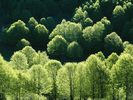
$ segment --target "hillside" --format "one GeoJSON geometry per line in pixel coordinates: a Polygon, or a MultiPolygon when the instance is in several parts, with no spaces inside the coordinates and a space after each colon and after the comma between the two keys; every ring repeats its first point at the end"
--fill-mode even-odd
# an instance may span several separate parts
{"type": "Polygon", "coordinates": [[[133,30],[133,0],[0,0],[0,25],[1,29],[0,34],[0,81],[0,100],[133,100],[133,78],[133,30]]]}

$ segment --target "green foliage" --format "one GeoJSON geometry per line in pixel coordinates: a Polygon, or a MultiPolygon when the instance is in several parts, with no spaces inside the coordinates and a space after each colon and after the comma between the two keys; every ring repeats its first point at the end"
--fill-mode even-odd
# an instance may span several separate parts
{"type": "Polygon", "coordinates": [[[68,45],[67,49],[67,53],[68,57],[75,59],[78,59],[82,57],[83,55],[83,50],[81,46],[76,42],[74,42],[76,41],[72,42],[68,45]]]}
{"type": "Polygon", "coordinates": [[[7,97],[7,100],[48,100],[89,100],[93,99],[104,100],[133,100],[133,78],[132,80],[133,74],[133,34],[133,0],[0,0],[0,51],[2,55],[6,54],[7,56],[1,56],[0,54],[0,100],[6,99],[3,97],[7,97]],[[9,55],[12,58],[7,59],[9,55]],[[4,57],[9,61],[4,60],[4,57]],[[10,23],[15,22],[12,24],[10,23]]]}
{"type": "MultiPolygon", "coordinates": [[[[117,5],[113,11],[113,16],[112,14],[113,18],[112,16],[112,22],[114,30],[117,32],[121,32],[121,31],[123,27],[123,23],[124,25],[126,20],[125,17],[125,12],[122,6],[119,5],[118,7],[117,5]]],[[[121,33],[119,33],[119,34],[120,34],[121,33]]]]}
{"type": "Polygon", "coordinates": [[[78,64],[76,68],[75,74],[76,80],[76,94],[75,92],[76,96],[80,99],[85,98],[88,96],[89,96],[89,91],[88,93],[89,88],[88,90],[89,86],[88,82],[89,84],[88,80],[87,76],[88,76],[86,72],[86,63],[85,62],[82,62],[78,63],[78,64]]]}
{"type": "Polygon", "coordinates": [[[74,15],[72,20],[75,22],[79,22],[83,20],[87,17],[87,12],[86,11],[82,11],[84,10],[80,7],[76,9],[75,15],[74,15]]]}
{"type": "Polygon", "coordinates": [[[20,52],[15,52],[11,58],[11,63],[13,67],[14,68],[20,70],[24,70],[28,69],[29,66],[28,63],[26,56],[22,53],[20,52]]]}
{"type": "Polygon", "coordinates": [[[30,42],[29,41],[25,39],[22,39],[19,41],[18,42],[16,45],[16,49],[19,50],[23,49],[25,46],[30,46],[30,42]]]}
{"type": "Polygon", "coordinates": [[[119,57],[116,53],[113,53],[109,56],[108,57],[105,61],[105,64],[108,69],[111,69],[113,66],[117,61],[119,57]]]}
{"type": "Polygon", "coordinates": [[[66,54],[68,42],[67,44],[67,41],[61,36],[58,35],[56,36],[48,43],[47,48],[48,53],[53,56],[61,56],[66,54]]]}
{"type": "Polygon", "coordinates": [[[91,55],[87,60],[86,64],[87,64],[86,72],[88,76],[89,82],[90,83],[88,83],[90,87],[89,86],[89,90],[88,90],[90,94],[88,95],[93,99],[98,98],[102,98],[106,97],[107,83],[106,85],[107,80],[107,76],[104,63],[97,57],[95,55],[91,55]]]}
{"type": "Polygon", "coordinates": [[[58,91],[60,96],[63,96],[72,100],[74,99],[74,95],[76,94],[74,94],[76,90],[75,89],[75,73],[76,65],[78,64],[72,63],[67,63],[63,66],[65,67],[63,67],[58,71],[57,78],[57,85],[58,91]]]}
{"type": "Polygon", "coordinates": [[[105,59],[105,57],[103,53],[101,52],[99,52],[95,54],[101,61],[104,61],[105,59]]]}
{"type": "Polygon", "coordinates": [[[54,30],[52,32],[49,37],[51,39],[53,39],[56,35],[60,35],[69,42],[76,41],[80,41],[82,38],[82,26],[79,24],[77,24],[73,22],[63,20],[61,24],[58,24],[54,30]]]}
{"type": "Polygon", "coordinates": [[[36,57],[37,53],[36,52],[32,47],[28,46],[25,47],[20,51],[26,56],[27,60],[28,63],[30,68],[34,63],[34,57],[36,57]]]}
{"type": "Polygon", "coordinates": [[[114,83],[118,84],[117,87],[119,88],[120,87],[124,87],[125,92],[126,100],[128,100],[128,99],[131,94],[130,93],[131,91],[130,90],[133,83],[132,76],[133,76],[132,72],[133,74],[133,64],[132,66],[133,62],[133,59],[131,55],[127,54],[122,54],[119,59],[113,67],[112,70],[112,76],[114,80],[114,83]]]}
{"type": "Polygon", "coordinates": [[[54,29],[56,25],[56,22],[54,18],[52,17],[48,17],[46,18],[41,18],[40,21],[41,24],[47,27],[50,32],[53,30],[51,29],[54,29]]]}
{"type": "Polygon", "coordinates": [[[38,65],[33,65],[29,71],[30,71],[31,79],[32,79],[31,86],[33,93],[35,93],[39,95],[43,93],[46,94],[50,92],[51,91],[51,87],[52,83],[51,85],[51,80],[48,76],[47,70],[44,68],[42,67],[44,66],[38,65]]]}
{"type": "Polygon", "coordinates": [[[43,67],[49,60],[49,58],[46,52],[42,52],[38,51],[36,55],[35,53],[35,57],[33,59],[33,63],[37,65],[38,64],[42,65],[43,67]]]}
{"type": "Polygon", "coordinates": [[[38,23],[34,17],[31,17],[29,20],[27,25],[30,30],[33,31],[33,30],[36,26],[37,24],[38,26],[38,23]]]}
{"type": "Polygon", "coordinates": [[[35,26],[34,31],[30,34],[31,36],[30,35],[31,44],[37,48],[38,47],[43,48],[41,47],[45,48],[44,47],[46,48],[46,45],[48,41],[48,39],[49,33],[48,35],[49,32],[45,26],[40,24],[39,24],[35,26]]]}
{"type": "Polygon", "coordinates": [[[123,52],[123,44],[121,38],[114,32],[112,32],[112,33],[106,36],[104,40],[105,44],[104,42],[104,47],[108,54],[109,53],[113,52],[120,53],[122,50],[123,52]]]}
{"type": "Polygon", "coordinates": [[[101,22],[98,22],[92,26],[86,27],[83,31],[83,36],[85,40],[84,45],[86,49],[86,50],[92,52],[92,51],[96,52],[94,51],[99,51],[101,48],[100,44],[101,46],[103,43],[103,39],[105,35],[104,31],[105,29],[104,23],[103,25],[101,22]]]}
{"type": "Polygon", "coordinates": [[[45,69],[46,68],[48,72],[48,76],[51,78],[52,84],[52,95],[55,100],[57,97],[57,87],[56,83],[57,79],[56,76],[57,78],[57,73],[60,68],[62,68],[62,64],[58,61],[54,60],[52,60],[48,61],[45,65],[45,69]]]}
{"type": "Polygon", "coordinates": [[[2,36],[6,39],[3,41],[9,45],[13,46],[17,44],[17,42],[23,38],[26,38],[29,31],[29,30],[26,26],[24,22],[20,20],[18,20],[18,21],[12,24],[3,35],[5,36],[2,36]]]}

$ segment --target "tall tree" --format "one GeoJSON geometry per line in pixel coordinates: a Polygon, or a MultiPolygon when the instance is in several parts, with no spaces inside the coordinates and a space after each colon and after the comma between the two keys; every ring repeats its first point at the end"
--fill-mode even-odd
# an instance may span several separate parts
{"type": "Polygon", "coordinates": [[[75,90],[76,92],[75,87],[75,82],[76,84],[75,77],[75,73],[76,65],[78,64],[72,63],[67,63],[60,69],[59,70],[57,76],[57,82],[58,92],[60,96],[62,96],[66,97],[66,99],[74,100],[75,94],[75,90]]]}
{"type": "Polygon", "coordinates": [[[48,61],[45,65],[45,67],[48,71],[48,74],[50,78],[51,76],[52,84],[52,89],[53,99],[56,100],[57,98],[57,90],[56,79],[58,70],[62,67],[62,65],[59,61],[53,60],[48,61]]]}
{"type": "Polygon", "coordinates": [[[132,93],[132,89],[133,81],[132,76],[133,78],[133,57],[131,55],[127,54],[122,54],[119,58],[115,65],[113,66],[111,70],[112,76],[114,81],[117,86],[117,88],[123,87],[125,91],[125,96],[126,96],[125,100],[129,100],[130,93],[132,93]]]}
{"type": "Polygon", "coordinates": [[[48,76],[48,74],[47,70],[43,67],[41,66],[43,65],[33,65],[30,69],[29,71],[31,76],[31,80],[32,78],[31,82],[32,80],[31,85],[31,86],[33,93],[35,93],[39,95],[43,94],[47,94],[50,93],[50,92],[52,88],[51,85],[52,87],[51,80],[48,76]]]}
{"type": "Polygon", "coordinates": [[[86,64],[87,64],[86,70],[89,75],[90,88],[90,92],[88,93],[90,93],[90,97],[93,99],[99,98],[103,98],[106,97],[106,92],[107,86],[106,81],[107,83],[107,75],[104,63],[96,56],[95,55],[91,55],[87,60],[86,64]]]}

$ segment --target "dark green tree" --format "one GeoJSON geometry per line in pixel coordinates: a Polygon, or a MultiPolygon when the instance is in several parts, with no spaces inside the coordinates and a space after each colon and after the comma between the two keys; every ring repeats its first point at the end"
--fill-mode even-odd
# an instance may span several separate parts
{"type": "Polygon", "coordinates": [[[68,44],[66,40],[61,36],[58,35],[56,36],[49,42],[47,46],[47,50],[49,54],[49,55],[54,56],[64,56],[66,54],[67,50],[67,46],[68,44]]]}
{"type": "Polygon", "coordinates": [[[19,41],[18,42],[16,45],[16,50],[20,50],[24,48],[26,46],[30,46],[30,42],[29,41],[25,39],[22,39],[19,41]]]}
{"type": "Polygon", "coordinates": [[[29,31],[29,30],[26,26],[24,22],[20,20],[18,20],[18,21],[13,23],[7,30],[3,35],[4,35],[4,40],[5,38],[4,42],[11,46],[15,46],[19,40],[21,40],[23,38],[27,38],[29,31]]]}
{"type": "Polygon", "coordinates": [[[76,42],[74,42],[76,41],[72,42],[68,45],[67,49],[67,53],[68,57],[72,58],[73,59],[78,59],[82,57],[83,57],[83,50],[81,46],[76,42]]]}
{"type": "Polygon", "coordinates": [[[118,33],[113,32],[112,33],[106,36],[104,40],[104,47],[107,54],[109,54],[113,52],[120,53],[123,51],[123,43],[121,39],[117,34],[118,33]]]}

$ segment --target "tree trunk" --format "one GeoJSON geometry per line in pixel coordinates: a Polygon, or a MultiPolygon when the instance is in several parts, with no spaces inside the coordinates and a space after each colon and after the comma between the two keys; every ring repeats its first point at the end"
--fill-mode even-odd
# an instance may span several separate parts
{"type": "Polygon", "coordinates": [[[94,84],[93,82],[92,93],[92,100],[94,100],[95,96],[94,89],[94,84]]]}
{"type": "Polygon", "coordinates": [[[54,94],[53,92],[54,96],[54,100],[56,100],[57,96],[56,94],[57,92],[55,80],[54,81],[53,86],[54,86],[53,90],[54,94]]]}
{"type": "Polygon", "coordinates": [[[70,100],[74,100],[73,96],[73,92],[72,83],[72,79],[70,79],[70,100]]]}
{"type": "Polygon", "coordinates": [[[129,88],[128,84],[129,86],[128,81],[128,74],[126,77],[126,100],[128,100],[129,92],[128,93],[129,89],[129,88]]]}
{"type": "Polygon", "coordinates": [[[114,87],[114,83],[112,83],[112,93],[113,91],[112,96],[112,100],[115,100],[115,92],[114,87]]]}

